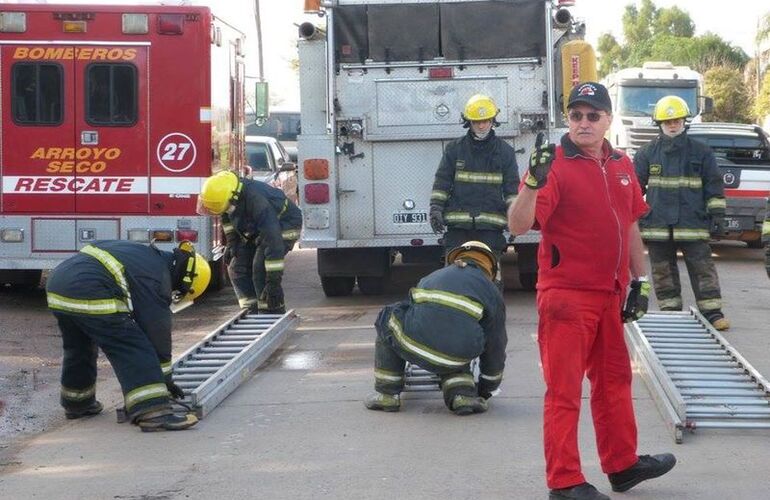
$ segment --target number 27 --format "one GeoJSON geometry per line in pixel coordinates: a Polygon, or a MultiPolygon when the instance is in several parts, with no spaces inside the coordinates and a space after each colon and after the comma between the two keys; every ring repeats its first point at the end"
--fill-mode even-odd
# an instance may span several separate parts
{"type": "Polygon", "coordinates": [[[168,161],[179,161],[183,160],[186,153],[190,148],[192,144],[184,142],[186,143],[171,143],[167,144],[164,148],[164,153],[161,160],[168,161]]]}

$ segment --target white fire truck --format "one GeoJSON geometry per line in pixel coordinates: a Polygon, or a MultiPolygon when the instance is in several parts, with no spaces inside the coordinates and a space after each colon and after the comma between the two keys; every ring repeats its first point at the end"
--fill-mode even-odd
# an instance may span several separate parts
{"type": "Polygon", "coordinates": [[[199,251],[215,263],[214,281],[222,277],[218,230],[213,219],[195,214],[196,196],[204,179],[220,168],[242,169],[243,160],[244,35],[203,7],[171,6],[15,5],[0,6],[0,224],[0,283],[38,283],[42,269],[50,269],[94,239],[124,239],[142,242],[154,240],[159,247],[169,249],[180,240],[192,240],[199,251]]]}
{"type": "MultiPolygon", "coordinates": [[[[477,93],[490,95],[500,108],[498,134],[515,147],[520,172],[524,173],[537,133],[543,131],[551,141],[558,141],[564,130],[561,103],[574,82],[596,77],[592,48],[581,41],[584,26],[572,18],[568,8],[573,1],[525,0],[330,0],[310,2],[327,21],[323,29],[308,23],[301,25],[299,47],[301,106],[301,134],[298,139],[301,203],[305,219],[301,246],[318,249],[318,271],[326,295],[350,295],[356,281],[362,294],[379,294],[387,278],[394,254],[399,252],[403,262],[440,262],[441,247],[428,222],[429,199],[435,173],[446,143],[465,134],[459,117],[467,99],[477,93]]],[[[536,278],[536,251],[539,235],[534,233],[515,238],[520,280],[525,288],[534,288],[536,278]]]]}

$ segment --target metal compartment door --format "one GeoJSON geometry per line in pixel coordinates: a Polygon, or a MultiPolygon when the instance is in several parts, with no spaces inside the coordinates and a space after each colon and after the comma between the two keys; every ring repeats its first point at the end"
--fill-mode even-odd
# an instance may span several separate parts
{"type": "Polygon", "coordinates": [[[149,213],[148,90],[148,48],[143,46],[77,46],[79,56],[75,62],[76,99],[75,114],[75,138],[78,155],[74,173],[77,185],[76,208],[77,213],[149,213]]]}
{"type": "Polygon", "coordinates": [[[70,179],[61,170],[65,158],[74,153],[73,100],[74,93],[73,72],[73,48],[64,46],[22,44],[0,46],[0,175],[2,182],[0,189],[0,210],[4,213],[66,213],[75,211],[74,195],[67,190],[70,179]]]}

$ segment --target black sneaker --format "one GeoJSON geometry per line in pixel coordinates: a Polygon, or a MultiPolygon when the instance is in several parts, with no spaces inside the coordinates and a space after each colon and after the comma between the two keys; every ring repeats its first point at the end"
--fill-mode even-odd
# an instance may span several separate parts
{"type": "Polygon", "coordinates": [[[590,500],[610,500],[610,497],[599,492],[594,486],[586,482],[569,488],[559,489],[552,489],[549,493],[549,500],[569,499],[590,500]]]}
{"type": "Polygon", "coordinates": [[[652,456],[648,455],[641,455],[635,465],[621,472],[608,474],[608,477],[614,492],[625,492],[643,481],[661,476],[670,471],[676,465],[676,460],[673,454],[669,453],[665,453],[652,456]]]}
{"type": "Polygon", "coordinates": [[[151,416],[152,414],[138,417],[137,424],[143,432],[151,432],[184,430],[198,423],[197,417],[191,413],[181,414],[181,415],[169,413],[158,416],[151,416]]]}
{"type": "Polygon", "coordinates": [[[95,400],[88,406],[83,408],[75,409],[65,409],[65,417],[70,420],[74,419],[78,419],[84,417],[96,415],[102,412],[103,406],[100,402],[95,400]]]}

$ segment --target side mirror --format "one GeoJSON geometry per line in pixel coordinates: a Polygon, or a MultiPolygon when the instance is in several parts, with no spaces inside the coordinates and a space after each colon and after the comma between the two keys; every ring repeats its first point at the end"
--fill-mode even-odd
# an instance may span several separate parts
{"type": "Polygon", "coordinates": [[[703,98],[704,100],[703,114],[708,114],[713,112],[713,105],[714,103],[713,98],[704,96],[703,98]]]}
{"type": "Polygon", "coordinates": [[[295,163],[288,162],[284,162],[280,167],[279,171],[282,172],[289,172],[296,171],[297,167],[295,163]]]}

